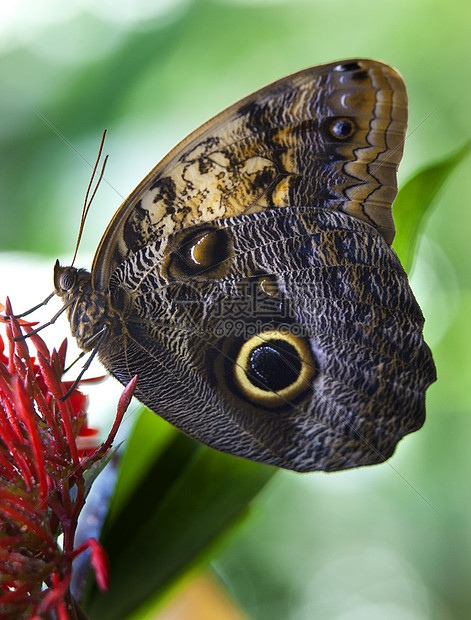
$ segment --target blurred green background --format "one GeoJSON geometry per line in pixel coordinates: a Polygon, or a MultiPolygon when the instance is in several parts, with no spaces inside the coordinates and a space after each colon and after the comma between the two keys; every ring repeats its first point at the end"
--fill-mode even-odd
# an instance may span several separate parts
{"type": "MultiPolygon", "coordinates": [[[[400,182],[430,162],[441,159],[470,138],[471,60],[470,40],[471,4],[468,0],[384,0],[245,1],[229,0],[41,1],[0,3],[0,272],[2,293],[31,305],[50,292],[53,259],[71,260],[83,198],[103,129],[109,129],[105,151],[111,155],[105,180],[91,210],[78,260],[86,267],[108,222],[121,201],[169,149],[188,132],[232,102],[271,81],[308,66],[350,57],[373,57],[397,67],[405,79],[410,97],[410,121],[400,182]]],[[[259,496],[249,518],[213,561],[212,567],[249,617],[257,620],[458,619],[471,617],[470,471],[471,404],[470,387],[471,314],[470,189],[471,161],[467,158],[448,181],[423,229],[411,281],[426,318],[426,337],[434,352],[439,380],[428,392],[428,420],[421,431],[403,440],[390,464],[330,475],[278,473],[259,496]]]]}

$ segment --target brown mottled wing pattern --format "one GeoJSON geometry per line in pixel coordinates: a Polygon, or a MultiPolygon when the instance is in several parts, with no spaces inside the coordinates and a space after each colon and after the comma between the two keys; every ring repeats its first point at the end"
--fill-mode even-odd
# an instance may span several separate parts
{"type": "Polygon", "coordinates": [[[390,247],[394,234],[391,205],[396,193],[396,175],[406,130],[407,100],[403,81],[392,68],[372,60],[354,60],[308,69],[277,82],[237,103],[198,129],[166,156],[118,209],[97,250],[91,273],[55,266],[56,291],[68,306],[72,330],[82,348],[90,350],[99,342],[98,356],[109,371],[125,384],[137,373],[137,397],[150,408],[189,435],[214,448],[243,457],[299,471],[334,470],[381,462],[392,454],[399,439],[423,425],[426,389],[436,378],[432,356],[422,337],[423,318],[395,252],[390,247]]]}
{"type": "Polygon", "coordinates": [[[407,96],[402,79],[392,67],[373,60],[354,60],[311,68],[287,77],[260,90],[230,107],[191,134],[168,154],[149,174],[120,207],[102,239],[92,266],[93,284],[98,289],[105,288],[114,269],[127,257],[150,242],[197,223],[293,205],[344,211],[376,227],[390,245],[395,234],[391,206],[397,191],[396,172],[402,153],[407,121],[407,96]]]}
{"type": "MultiPolygon", "coordinates": [[[[422,426],[425,415],[425,389],[436,377],[431,353],[422,338],[423,318],[397,257],[378,232],[365,223],[342,213],[315,209],[302,211],[289,208],[217,220],[217,225],[229,238],[232,251],[229,269],[224,277],[168,282],[159,270],[151,268],[159,260],[162,244],[157,241],[139,251],[132,261],[125,261],[112,276],[111,295],[122,286],[139,293],[126,326],[126,333],[99,354],[102,361],[124,383],[138,373],[137,398],[184,432],[214,448],[243,457],[299,471],[331,471],[382,462],[392,454],[399,439],[422,426]],[[282,399],[277,407],[259,406],[241,393],[233,379],[241,348],[252,333],[265,334],[267,329],[294,334],[308,342],[312,372],[299,397],[282,399]],[[276,278],[277,296],[262,299],[253,307],[253,287],[260,272],[276,278]]],[[[290,370],[290,358],[281,361],[290,370]]]]}

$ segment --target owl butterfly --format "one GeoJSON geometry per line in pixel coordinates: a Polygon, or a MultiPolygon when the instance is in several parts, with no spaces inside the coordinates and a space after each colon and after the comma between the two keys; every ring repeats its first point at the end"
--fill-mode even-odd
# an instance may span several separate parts
{"type": "Polygon", "coordinates": [[[391,244],[395,233],[391,206],[397,191],[396,171],[402,155],[407,119],[407,96],[402,79],[391,67],[372,60],[352,60],[306,69],[271,84],[228,108],[181,141],[147,176],[117,210],[100,243],[90,272],[56,264],[54,274],[55,293],[64,301],[73,334],[84,351],[94,351],[111,374],[124,384],[138,374],[136,397],[183,432],[217,450],[296,471],[337,470],[381,462],[391,456],[400,438],[422,426],[425,414],[425,390],[436,378],[431,352],[422,338],[423,316],[391,244]]]}

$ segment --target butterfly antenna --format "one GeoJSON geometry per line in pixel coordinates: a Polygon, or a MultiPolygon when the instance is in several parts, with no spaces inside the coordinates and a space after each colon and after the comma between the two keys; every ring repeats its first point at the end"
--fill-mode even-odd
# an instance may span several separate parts
{"type": "Polygon", "coordinates": [[[105,156],[97,182],[92,192],[92,187],[102,155],[107,130],[104,130],[100,145],[99,150],[89,183],[87,189],[84,201],[81,220],[74,254],[71,265],[73,265],[75,261],[83,232],[86,219],[91,205],[103,178],[105,169],[108,159],[108,155],[105,156]]]}

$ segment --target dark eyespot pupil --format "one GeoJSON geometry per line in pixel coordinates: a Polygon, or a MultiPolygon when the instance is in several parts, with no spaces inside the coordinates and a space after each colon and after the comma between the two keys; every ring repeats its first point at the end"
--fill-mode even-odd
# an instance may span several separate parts
{"type": "Polygon", "coordinates": [[[198,234],[190,241],[185,251],[187,262],[197,267],[208,267],[212,265],[218,252],[217,241],[217,233],[213,231],[207,231],[198,234]]]}
{"type": "Polygon", "coordinates": [[[354,71],[360,69],[359,63],[355,62],[350,62],[348,63],[343,63],[336,66],[334,70],[339,72],[343,72],[354,71]]]}
{"type": "Polygon", "coordinates": [[[301,370],[301,361],[298,353],[294,347],[284,340],[271,340],[255,348],[249,355],[248,360],[247,374],[253,385],[263,390],[270,391],[279,391],[289,386],[295,382],[298,377],[301,370]]]}
{"type": "Polygon", "coordinates": [[[197,230],[193,235],[186,239],[184,244],[178,252],[178,255],[182,268],[190,274],[205,272],[218,266],[228,258],[229,252],[227,235],[224,230],[218,229],[197,230]],[[182,266],[185,265],[186,269],[182,266]]]}
{"type": "Polygon", "coordinates": [[[226,227],[207,226],[184,229],[169,238],[167,247],[169,252],[163,260],[162,273],[169,281],[176,281],[192,276],[215,279],[225,277],[231,267],[232,247],[232,232],[226,227]]]}
{"type": "Polygon", "coordinates": [[[344,138],[348,137],[352,134],[353,130],[353,126],[352,122],[348,119],[340,119],[333,122],[330,127],[331,133],[335,136],[339,138],[344,138]]]}
{"type": "Polygon", "coordinates": [[[279,295],[279,291],[276,280],[272,277],[267,275],[262,275],[258,280],[258,285],[259,289],[263,296],[271,298],[275,298],[279,295]]]}

